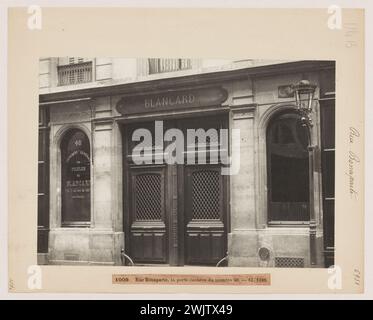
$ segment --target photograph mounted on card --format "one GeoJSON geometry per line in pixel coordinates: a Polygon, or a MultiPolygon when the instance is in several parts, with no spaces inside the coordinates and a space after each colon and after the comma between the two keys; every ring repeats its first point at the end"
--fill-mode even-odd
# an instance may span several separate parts
{"type": "Polygon", "coordinates": [[[29,15],[21,7],[9,10],[10,73],[9,99],[10,143],[14,147],[10,152],[9,282],[11,292],[138,292],[260,293],[363,292],[363,161],[364,109],[363,10],[344,9],[345,20],[357,25],[356,46],[348,47],[342,34],[328,27],[328,9],[184,9],[153,9],[150,17],[149,9],[41,8],[44,23],[38,32],[22,28],[16,23],[29,15]],[[117,25],[97,25],[96,20],[103,15],[117,25]],[[146,15],[153,29],[146,29],[139,23],[146,15]],[[275,41],[283,34],[290,35],[279,48],[275,41]],[[263,22],[269,18],[279,27],[272,29],[263,22]],[[60,27],[56,28],[56,16],[65,15],[60,27]],[[94,34],[105,32],[99,45],[94,34]],[[38,46],[32,46],[26,39],[37,39],[38,46]],[[200,25],[201,18],[210,20],[208,25],[200,25]],[[125,39],[126,46],[118,45],[118,38],[125,39]],[[352,110],[347,102],[352,99],[356,107],[352,110]],[[62,45],[64,37],[69,37],[69,45],[62,45]],[[13,89],[24,87],[22,96],[13,89]],[[77,17],[84,18],[86,30],[77,17]],[[221,25],[222,18],[232,24],[221,25]],[[29,53],[21,60],[21,52],[29,53]]]}

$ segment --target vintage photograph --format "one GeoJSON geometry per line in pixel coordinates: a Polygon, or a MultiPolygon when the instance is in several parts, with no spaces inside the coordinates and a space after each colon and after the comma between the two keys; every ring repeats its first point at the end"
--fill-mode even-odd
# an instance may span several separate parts
{"type": "Polygon", "coordinates": [[[308,268],[325,268],[334,265],[335,209],[335,61],[313,60],[265,60],[255,59],[233,60],[172,58],[42,57],[39,61],[39,122],[37,254],[39,265],[178,266],[308,268]]]}

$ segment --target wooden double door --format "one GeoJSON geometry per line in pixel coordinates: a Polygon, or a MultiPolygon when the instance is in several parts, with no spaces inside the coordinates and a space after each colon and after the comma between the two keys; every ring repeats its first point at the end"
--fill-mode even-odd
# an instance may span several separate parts
{"type": "MultiPolygon", "coordinates": [[[[127,125],[123,130],[125,139],[124,154],[124,179],[125,183],[124,198],[124,227],[126,236],[125,250],[136,264],[167,264],[176,266],[181,265],[214,265],[226,255],[227,247],[228,212],[227,199],[228,195],[227,184],[227,176],[220,174],[223,164],[219,155],[217,161],[210,161],[211,152],[219,152],[222,147],[219,142],[208,139],[206,143],[197,143],[197,147],[194,151],[185,149],[183,153],[185,157],[184,163],[169,164],[166,160],[139,164],[133,160],[133,153],[136,143],[131,140],[134,130],[141,128],[146,128],[154,135],[154,122],[127,125]],[[206,161],[205,165],[198,163],[198,144],[208,148],[206,161]],[[188,152],[196,156],[196,160],[194,164],[186,160],[188,152]]],[[[212,128],[219,130],[226,127],[226,117],[217,117],[209,120],[189,119],[168,121],[163,123],[165,132],[168,128],[177,128],[186,135],[186,129],[202,128],[206,130],[212,128]]],[[[149,155],[165,155],[168,143],[164,143],[164,149],[160,150],[153,144],[149,151],[149,155]]]]}

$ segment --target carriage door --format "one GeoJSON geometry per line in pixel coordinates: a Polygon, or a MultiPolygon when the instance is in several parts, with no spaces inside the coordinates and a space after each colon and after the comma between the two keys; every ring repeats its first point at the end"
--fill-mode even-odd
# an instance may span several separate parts
{"type": "MultiPolygon", "coordinates": [[[[167,223],[168,213],[166,203],[167,191],[166,178],[167,168],[164,163],[156,164],[154,160],[149,164],[137,164],[134,160],[134,147],[140,142],[131,140],[133,131],[139,128],[148,128],[154,137],[154,122],[134,125],[125,127],[126,142],[125,147],[124,172],[127,183],[125,185],[125,201],[124,205],[127,212],[125,216],[126,240],[126,251],[136,264],[163,263],[168,263],[167,242],[168,244],[167,223]]],[[[153,157],[155,152],[163,152],[160,150],[155,150],[153,141],[153,145],[145,152],[146,156],[153,157]]]]}
{"type": "MultiPolygon", "coordinates": [[[[185,161],[181,164],[170,164],[153,162],[145,164],[137,164],[133,158],[135,147],[139,142],[132,142],[131,138],[134,131],[139,128],[146,128],[154,135],[154,120],[147,123],[126,126],[124,130],[125,144],[124,174],[125,188],[124,207],[125,211],[124,220],[126,253],[133,259],[136,264],[150,264],[161,263],[173,265],[214,265],[226,255],[227,243],[227,177],[221,175],[220,142],[208,136],[206,141],[198,141],[195,150],[184,149],[185,161]],[[207,147],[206,163],[202,164],[198,162],[198,154],[207,147]],[[212,152],[216,152],[218,161],[212,163],[210,157],[212,152]],[[186,158],[191,155],[196,158],[194,163],[189,163],[186,158]]],[[[164,123],[164,132],[169,128],[178,128],[183,131],[185,139],[187,139],[186,129],[219,129],[223,127],[225,118],[216,117],[209,119],[188,119],[170,120],[164,123]]],[[[148,156],[163,155],[163,150],[157,150],[154,143],[147,152],[148,156]]]]}

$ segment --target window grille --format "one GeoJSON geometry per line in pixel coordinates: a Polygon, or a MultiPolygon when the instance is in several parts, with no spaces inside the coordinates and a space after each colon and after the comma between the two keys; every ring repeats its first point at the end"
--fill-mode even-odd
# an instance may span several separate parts
{"type": "Polygon", "coordinates": [[[88,62],[76,63],[71,63],[67,65],[58,66],[58,82],[59,86],[68,85],[78,84],[82,83],[91,82],[92,80],[92,61],[88,62]]]}
{"type": "Polygon", "coordinates": [[[275,260],[275,267],[284,268],[304,268],[304,260],[303,258],[285,257],[276,257],[275,260]]]}
{"type": "Polygon", "coordinates": [[[135,176],[135,216],[136,220],[148,221],[151,220],[162,220],[162,198],[161,179],[161,175],[157,174],[140,174],[135,176]]]}
{"type": "Polygon", "coordinates": [[[192,219],[200,220],[211,219],[220,219],[220,171],[204,170],[206,171],[197,171],[192,174],[192,219]]]}

